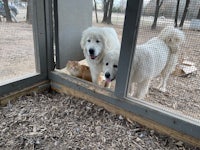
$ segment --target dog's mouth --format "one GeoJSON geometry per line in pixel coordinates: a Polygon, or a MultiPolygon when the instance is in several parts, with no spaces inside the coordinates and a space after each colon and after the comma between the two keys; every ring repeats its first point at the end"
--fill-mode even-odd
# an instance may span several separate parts
{"type": "Polygon", "coordinates": [[[90,56],[91,59],[96,59],[97,56],[91,55],[90,56]]]}
{"type": "Polygon", "coordinates": [[[111,79],[109,78],[107,78],[105,79],[107,83],[111,82],[116,79],[115,78],[115,77],[111,79]]]}

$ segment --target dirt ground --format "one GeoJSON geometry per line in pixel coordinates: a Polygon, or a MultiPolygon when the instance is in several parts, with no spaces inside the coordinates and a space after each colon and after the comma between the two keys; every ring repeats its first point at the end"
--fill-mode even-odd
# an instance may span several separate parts
{"type": "Polygon", "coordinates": [[[36,71],[35,67],[34,46],[33,41],[32,26],[26,23],[10,23],[0,22],[0,64],[1,62],[0,69],[0,83],[12,78],[17,77],[31,73],[37,72],[36,71]]]}
{"type": "Polygon", "coordinates": [[[36,71],[35,62],[34,47],[33,38],[32,25],[26,23],[25,20],[26,13],[26,9],[19,9],[19,14],[17,15],[17,19],[20,23],[6,23],[5,21],[5,17],[0,24],[0,61],[1,65],[0,66],[0,84],[8,80],[18,77],[24,76],[28,74],[35,73],[36,71]]]}
{"type": "Polygon", "coordinates": [[[164,135],[158,134],[154,130],[150,130],[134,122],[132,122],[118,115],[110,113],[104,109],[84,100],[69,96],[55,93],[50,93],[47,91],[43,93],[33,93],[29,95],[21,97],[13,104],[8,104],[7,107],[0,108],[0,149],[7,150],[32,149],[45,150],[49,149],[70,150],[74,149],[79,150],[79,149],[86,150],[120,150],[124,149],[131,150],[200,150],[200,149],[191,146],[164,135]]]}

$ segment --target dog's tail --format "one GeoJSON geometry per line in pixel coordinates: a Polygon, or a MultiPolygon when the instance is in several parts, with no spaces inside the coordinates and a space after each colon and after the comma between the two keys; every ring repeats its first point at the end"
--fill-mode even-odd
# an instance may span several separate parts
{"type": "Polygon", "coordinates": [[[168,47],[169,47],[171,52],[174,53],[176,53],[179,49],[180,44],[182,44],[185,40],[185,36],[184,32],[178,29],[173,27],[174,26],[168,26],[164,28],[158,36],[158,38],[159,38],[165,42],[168,47]]]}

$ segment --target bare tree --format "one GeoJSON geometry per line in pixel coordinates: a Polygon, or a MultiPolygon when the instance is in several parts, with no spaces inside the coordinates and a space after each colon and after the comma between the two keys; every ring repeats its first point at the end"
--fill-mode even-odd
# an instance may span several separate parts
{"type": "Polygon", "coordinates": [[[8,3],[8,0],[3,0],[4,4],[5,14],[6,12],[6,18],[7,22],[12,22],[11,15],[8,3]]]}
{"type": "Polygon", "coordinates": [[[159,1],[161,0],[156,0],[156,6],[155,11],[153,25],[152,23],[151,29],[155,29],[157,25],[157,21],[159,14],[160,7],[162,6],[164,0],[159,1]]]}
{"type": "Polygon", "coordinates": [[[126,5],[127,1],[128,0],[120,0],[119,7],[121,12],[124,12],[125,10],[126,5]]]}
{"type": "Polygon", "coordinates": [[[113,1],[115,0],[110,0],[109,10],[108,13],[107,22],[105,23],[110,24],[112,24],[111,19],[112,11],[113,5],[113,1]]]}
{"type": "Polygon", "coordinates": [[[179,10],[180,0],[177,0],[176,11],[174,23],[174,26],[177,27],[178,25],[177,20],[178,22],[178,18],[179,10]]]}
{"type": "Polygon", "coordinates": [[[197,17],[197,19],[200,19],[200,9],[199,9],[197,17]]]}
{"type": "Polygon", "coordinates": [[[103,0],[103,11],[104,11],[102,23],[105,23],[107,19],[107,16],[109,4],[109,0],[103,0]]]}
{"type": "Polygon", "coordinates": [[[189,5],[190,4],[190,0],[186,0],[186,2],[183,14],[181,21],[179,25],[179,27],[181,27],[182,28],[187,14],[189,5]]]}
{"type": "Polygon", "coordinates": [[[111,19],[113,4],[114,0],[104,0],[103,3],[104,13],[102,23],[112,24],[111,19]]]}
{"type": "Polygon", "coordinates": [[[33,0],[28,0],[27,10],[26,21],[28,23],[32,24],[33,8],[32,10],[33,4],[33,0]]]}
{"type": "Polygon", "coordinates": [[[22,0],[23,2],[27,2],[27,11],[26,18],[26,22],[32,24],[33,8],[33,0],[22,0]]]}
{"type": "Polygon", "coordinates": [[[96,0],[94,0],[94,6],[95,10],[96,22],[98,23],[97,8],[96,0]]]}

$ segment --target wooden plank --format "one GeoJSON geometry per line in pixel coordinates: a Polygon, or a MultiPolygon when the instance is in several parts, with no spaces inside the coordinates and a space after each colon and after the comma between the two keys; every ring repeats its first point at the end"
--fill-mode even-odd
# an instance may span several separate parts
{"type": "Polygon", "coordinates": [[[47,81],[43,81],[39,83],[33,85],[29,87],[27,87],[21,90],[7,94],[7,95],[0,97],[0,106],[5,106],[10,102],[14,102],[16,99],[17,98],[24,95],[34,92],[39,92],[44,90],[50,88],[50,86],[49,81],[45,80],[47,81]]]}
{"type": "MultiPolygon", "coordinates": [[[[80,98],[84,99],[99,106],[104,108],[108,111],[113,113],[121,115],[130,120],[137,122],[142,125],[146,126],[146,127],[154,130],[163,134],[165,134],[176,139],[183,141],[187,143],[195,146],[200,147],[200,144],[199,139],[197,139],[195,138],[179,132],[165,126],[158,124],[158,123],[148,119],[143,118],[130,112],[113,105],[110,104],[102,100],[92,96],[90,96],[80,91],[78,91],[60,84],[53,81],[51,81],[51,88],[56,91],[60,93],[61,93],[74,96],[80,98]]],[[[114,98],[113,95],[111,95],[109,96],[114,98]]]]}

